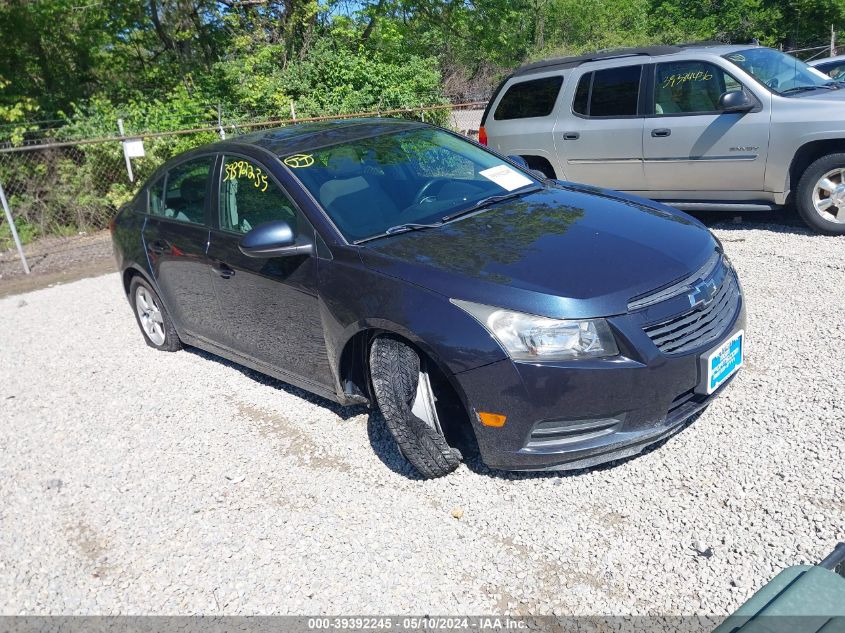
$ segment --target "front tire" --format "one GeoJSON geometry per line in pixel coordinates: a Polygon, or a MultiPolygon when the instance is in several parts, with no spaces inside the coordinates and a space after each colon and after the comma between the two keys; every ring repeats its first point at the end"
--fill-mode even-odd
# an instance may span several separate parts
{"type": "Polygon", "coordinates": [[[149,346],[162,351],[175,352],[183,347],[167,311],[156,292],[148,282],[138,275],[131,280],[129,297],[138,325],[142,332],[145,341],[149,346]]]}
{"type": "Polygon", "coordinates": [[[414,413],[434,409],[434,402],[420,403],[418,399],[430,396],[430,390],[421,388],[421,380],[428,384],[428,376],[421,369],[421,359],[414,349],[399,338],[389,335],[383,335],[374,339],[370,351],[370,373],[376,400],[391,434],[397,443],[401,453],[424,478],[437,478],[448,474],[460,466],[461,453],[448,445],[435,414],[433,418],[424,420],[414,413]]]}
{"type": "Polygon", "coordinates": [[[827,235],[845,235],[845,153],[837,153],[824,156],[816,160],[806,169],[799,182],[796,194],[796,206],[800,216],[806,225],[816,232],[827,235]]]}

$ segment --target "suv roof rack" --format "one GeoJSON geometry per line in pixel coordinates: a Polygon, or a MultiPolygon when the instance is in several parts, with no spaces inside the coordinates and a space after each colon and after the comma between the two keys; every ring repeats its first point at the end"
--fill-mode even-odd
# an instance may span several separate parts
{"type": "Polygon", "coordinates": [[[531,63],[519,67],[512,75],[517,76],[530,74],[547,70],[576,67],[587,62],[640,55],[645,56],[654,56],[667,55],[684,51],[684,46],[661,45],[657,46],[602,50],[583,55],[549,59],[531,63]]]}

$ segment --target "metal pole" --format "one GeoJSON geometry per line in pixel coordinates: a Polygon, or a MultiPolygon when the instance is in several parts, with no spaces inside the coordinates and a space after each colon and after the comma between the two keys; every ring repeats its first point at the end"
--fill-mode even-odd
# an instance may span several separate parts
{"type": "Polygon", "coordinates": [[[2,184],[0,182],[0,201],[2,204],[5,215],[10,227],[10,230],[16,245],[25,273],[28,274],[31,272],[24,253],[20,239],[15,226],[2,184]]]}
{"type": "MultiPolygon", "coordinates": [[[[132,170],[130,157],[128,155],[126,151],[126,147],[123,141],[121,141],[123,151],[128,174],[129,181],[134,183],[134,176],[132,170]]],[[[124,127],[122,117],[117,120],[119,130],[121,137],[125,136],[124,127]]]]}
{"type": "Polygon", "coordinates": [[[217,108],[218,120],[218,124],[219,134],[222,140],[226,139],[225,131],[222,124],[222,107],[219,103],[217,108]]]}
{"type": "Polygon", "coordinates": [[[830,56],[832,57],[836,55],[836,35],[833,24],[831,24],[831,29],[830,52],[830,56]]]}

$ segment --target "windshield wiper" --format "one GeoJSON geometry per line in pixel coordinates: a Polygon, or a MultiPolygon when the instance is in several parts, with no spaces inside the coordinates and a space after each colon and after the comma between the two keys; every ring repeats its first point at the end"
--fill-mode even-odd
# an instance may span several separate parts
{"type": "Polygon", "coordinates": [[[835,90],[840,89],[837,87],[835,87],[829,84],[823,84],[825,85],[807,86],[796,86],[785,90],[780,93],[785,94],[801,92],[810,91],[818,89],[835,90]]]}
{"type": "Polygon", "coordinates": [[[353,244],[361,244],[373,240],[404,232],[432,228],[436,228],[442,226],[443,222],[438,222],[429,224],[417,223],[406,223],[389,227],[381,233],[370,236],[354,241],[353,244]]]}
{"type": "Polygon", "coordinates": [[[521,188],[515,191],[503,194],[495,195],[486,197],[474,203],[469,207],[445,216],[441,219],[443,223],[447,223],[470,214],[499,202],[512,198],[535,192],[544,187],[536,185],[529,188],[521,188]]]}

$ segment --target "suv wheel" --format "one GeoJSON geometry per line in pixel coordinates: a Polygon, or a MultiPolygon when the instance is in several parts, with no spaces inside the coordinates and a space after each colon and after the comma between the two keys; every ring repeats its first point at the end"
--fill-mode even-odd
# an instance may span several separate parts
{"type": "Polygon", "coordinates": [[[436,403],[424,365],[415,350],[397,337],[384,334],[374,339],[370,351],[370,365],[372,385],[380,411],[402,454],[424,478],[433,478],[443,476],[455,470],[461,462],[460,451],[449,446],[443,433],[437,416],[436,403]]]}
{"type": "Polygon", "coordinates": [[[845,235],[845,153],[837,153],[824,156],[811,164],[805,171],[799,182],[796,197],[796,205],[799,213],[805,223],[816,232],[829,235],[845,235]]]}

